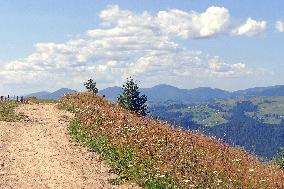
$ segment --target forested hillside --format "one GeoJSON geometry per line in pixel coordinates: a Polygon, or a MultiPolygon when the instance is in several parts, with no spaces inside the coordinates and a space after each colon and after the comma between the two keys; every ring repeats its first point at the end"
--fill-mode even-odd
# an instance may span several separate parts
{"type": "Polygon", "coordinates": [[[249,151],[264,158],[271,158],[276,156],[280,147],[284,147],[284,97],[245,97],[227,100],[217,100],[213,102],[200,104],[191,104],[170,102],[164,103],[151,104],[151,112],[153,117],[168,121],[178,126],[181,126],[187,129],[197,130],[216,137],[222,139],[232,145],[242,146],[249,151]]]}

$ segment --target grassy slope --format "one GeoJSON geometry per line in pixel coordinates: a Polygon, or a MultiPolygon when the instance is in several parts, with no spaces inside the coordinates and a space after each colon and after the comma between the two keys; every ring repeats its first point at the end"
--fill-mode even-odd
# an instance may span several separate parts
{"type": "Polygon", "coordinates": [[[252,103],[258,106],[258,111],[254,113],[254,117],[261,120],[265,123],[270,124],[280,124],[282,118],[283,120],[284,116],[284,98],[283,96],[279,97],[275,96],[277,97],[255,97],[251,99],[252,103]]]}
{"type": "Polygon", "coordinates": [[[214,126],[229,122],[228,118],[230,115],[228,112],[234,108],[238,102],[246,101],[250,101],[257,106],[257,111],[251,112],[245,112],[246,115],[253,118],[266,124],[270,124],[274,125],[280,124],[282,119],[284,119],[284,96],[276,97],[278,96],[268,97],[258,97],[253,97],[245,99],[243,98],[239,98],[227,100],[218,100],[211,105],[216,105],[223,109],[220,111],[204,104],[198,105],[194,105],[188,108],[176,109],[169,110],[169,112],[175,112],[188,113],[192,115],[192,120],[198,124],[209,127],[214,127],[214,126]]]}
{"type": "Polygon", "coordinates": [[[224,118],[224,114],[226,113],[218,111],[205,105],[199,105],[201,106],[196,105],[198,106],[191,107],[186,110],[186,112],[190,113],[193,115],[193,119],[192,120],[201,125],[207,126],[210,127],[229,122],[225,119],[224,118]]]}
{"type": "Polygon", "coordinates": [[[77,140],[81,141],[101,154],[104,159],[108,161],[113,168],[113,171],[121,175],[121,180],[132,180],[136,182],[141,186],[147,188],[260,188],[284,188],[284,174],[272,163],[261,163],[258,159],[239,149],[232,148],[213,139],[204,136],[179,129],[173,129],[171,126],[159,121],[145,119],[136,116],[119,107],[115,106],[104,99],[98,97],[94,97],[90,94],[74,94],[67,96],[61,100],[61,104],[65,107],[76,112],[76,118],[70,126],[70,131],[77,140]]]}
{"type": "Polygon", "coordinates": [[[18,103],[14,101],[2,101],[4,102],[0,102],[0,121],[7,121],[11,122],[12,121],[16,121],[20,120],[26,116],[22,115],[18,115],[15,113],[15,109],[18,105],[18,103]]]}
{"type": "Polygon", "coordinates": [[[232,109],[236,104],[236,103],[241,101],[248,100],[252,102],[252,104],[256,105],[257,107],[257,111],[253,112],[247,112],[247,114],[257,120],[259,120],[267,124],[280,124],[282,118],[283,120],[284,116],[284,97],[282,96],[273,96],[269,97],[265,96],[261,96],[257,97],[252,97],[248,99],[234,99],[226,101],[221,102],[220,100],[219,103],[222,104],[230,109],[232,109]]]}

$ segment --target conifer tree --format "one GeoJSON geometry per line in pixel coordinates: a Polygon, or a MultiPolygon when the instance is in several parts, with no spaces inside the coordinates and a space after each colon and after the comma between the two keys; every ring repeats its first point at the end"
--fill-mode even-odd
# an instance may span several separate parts
{"type": "Polygon", "coordinates": [[[141,116],[146,116],[148,112],[147,110],[148,108],[146,104],[145,104],[147,100],[147,96],[145,95],[141,95],[140,97],[140,93],[139,88],[137,84],[137,81],[135,81],[131,78],[127,78],[127,80],[123,85],[123,91],[121,95],[119,96],[118,97],[118,104],[123,107],[131,111],[136,113],[141,116]]]}
{"type": "Polygon", "coordinates": [[[96,86],[96,82],[93,81],[93,79],[89,79],[88,81],[84,83],[84,85],[89,92],[94,92],[92,93],[97,94],[98,92],[98,90],[96,86]]]}

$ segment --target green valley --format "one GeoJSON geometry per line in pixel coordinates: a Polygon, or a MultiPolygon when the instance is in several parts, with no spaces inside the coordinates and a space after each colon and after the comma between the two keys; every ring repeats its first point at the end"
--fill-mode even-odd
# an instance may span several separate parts
{"type": "Polygon", "coordinates": [[[226,100],[213,100],[209,102],[197,104],[189,104],[177,102],[155,104],[153,103],[149,106],[153,117],[173,123],[186,129],[197,130],[218,138],[232,145],[240,146],[253,153],[264,158],[271,158],[276,156],[280,147],[284,146],[284,96],[256,96],[252,97],[239,97],[226,100]]]}

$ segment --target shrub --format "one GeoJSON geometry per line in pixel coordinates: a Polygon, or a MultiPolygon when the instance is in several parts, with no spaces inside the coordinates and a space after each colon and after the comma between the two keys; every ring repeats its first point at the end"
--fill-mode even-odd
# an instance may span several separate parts
{"type": "Polygon", "coordinates": [[[98,92],[98,90],[96,86],[96,82],[93,81],[93,79],[89,79],[88,81],[84,83],[84,85],[89,92],[94,92],[92,93],[97,94],[98,92]]]}

